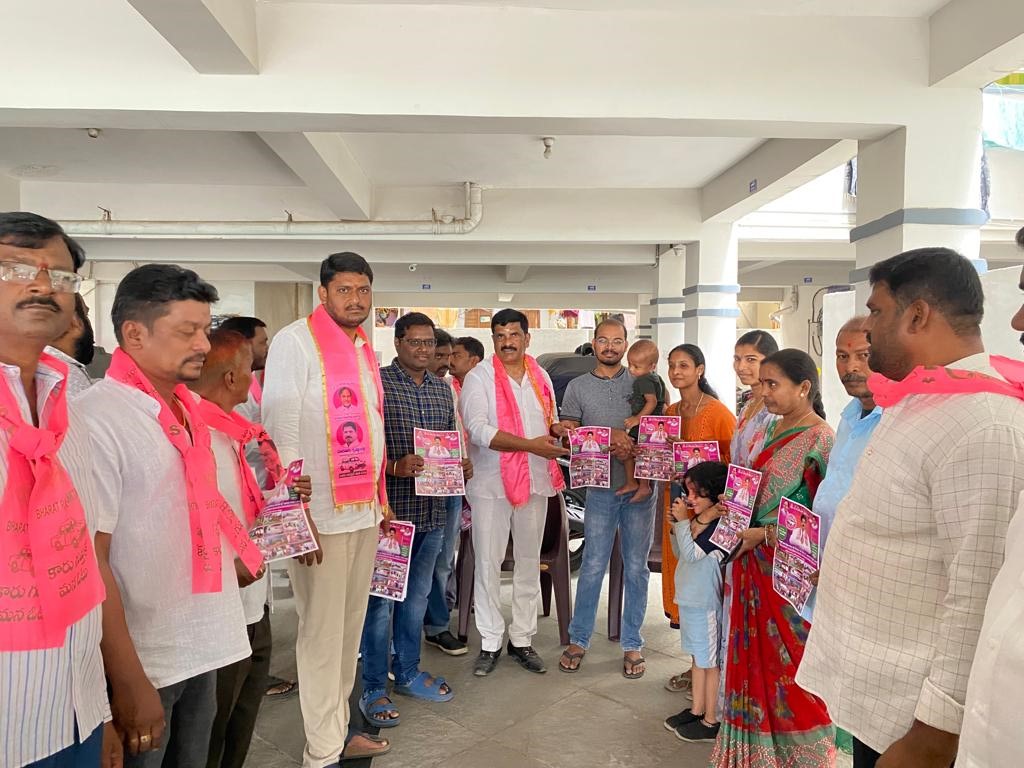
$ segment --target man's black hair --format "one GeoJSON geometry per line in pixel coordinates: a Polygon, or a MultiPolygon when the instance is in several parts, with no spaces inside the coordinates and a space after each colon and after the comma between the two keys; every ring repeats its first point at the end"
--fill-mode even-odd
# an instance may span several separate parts
{"type": "Polygon", "coordinates": [[[335,275],[343,273],[350,273],[366,275],[372,286],[373,280],[373,271],[365,259],[358,254],[351,252],[342,252],[329,255],[321,264],[320,271],[320,282],[322,287],[327,288],[335,275]]]}
{"type": "Polygon", "coordinates": [[[469,355],[477,358],[482,361],[486,355],[482,342],[474,337],[468,336],[456,338],[452,346],[462,346],[469,355]]]}
{"type": "Polygon", "coordinates": [[[491,320],[491,332],[494,333],[496,327],[500,325],[505,326],[514,323],[519,323],[524,334],[529,332],[529,325],[528,320],[525,314],[517,310],[510,308],[505,308],[494,314],[491,320]]]}
{"type": "Polygon", "coordinates": [[[141,321],[147,328],[152,329],[154,322],[169,311],[168,305],[175,302],[191,300],[212,304],[220,299],[215,287],[201,279],[196,272],[171,264],[148,264],[136,268],[123,278],[117,288],[111,312],[111,316],[117,341],[123,343],[122,328],[126,321],[141,321]]]}
{"type": "Polygon", "coordinates": [[[52,220],[31,212],[0,212],[0,244],[12,245],[23,248],[36,249],[43,248],[48,241],[56,237],[61,237],[72,257],[75,271],[81,268],[85,261],[85,252],[81,245],[66,234],[61,225],[52,220]]]}
{"type": "Polygon", "coordinates": [[[232,316],[223,320],[217,329],[233,331],[239,333],[247,339],[252,340],[255,336],[258,328],[267,328],[266,323],[259,319],[254,317],[240,316],[232,316]]]}
{"type": "Polygon", "coordinates": [[[1024,248],[1024,226],[1016,233],[1015,239],[1017,244],[1020,248],[1024,248]]]}
{"type": "Polygon", "coordinates": [[[436,347],[451,346],[454,344],[454,340],[451,334],[444,329],[435,327],[434,332],[436,347]]]}
{"type": "Polygon", "coordinates": [[[883,282],[892,294],[901,311],[915,301],[922,300],[939,312],[959,336],[979,336],[984,307],[984,296],[981,282],[976,269],[969,260],[954,250],[942,247],[929,247],[907,251],[878,263],[871,268],[869,278],[872,286],[883,282]]]}
{"type": "Polygon", "coordinates": [[[427,315],[417,312],[412,312],[401,316],[396,321],[394,326],[395,338],[400,339],[404,338],[408,329],[412,327],[422,326],[426,326],[434,330],[434,323],[427,315]]]}
{"type": "Polygon", "coordinates": [[[342,428],[343,430],[350,427],[358,432],[358,426],[355,422],[349,421],[343,423],[342,428]]]}

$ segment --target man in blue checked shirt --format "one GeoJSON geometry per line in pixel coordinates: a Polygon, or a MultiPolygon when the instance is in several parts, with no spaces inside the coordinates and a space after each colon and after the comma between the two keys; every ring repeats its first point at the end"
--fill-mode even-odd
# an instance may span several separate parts
{"type": "MultiPolygon", "coordinates": [[[[882,409],[876,406],[866,382],[872,374],[868,364],[870,343],[866,328],[866,317],[858,316],[847,321],[838,333],[836,343],[836,362],[838,374],[847,392],[853,399],[843,411],[824,479],[815,497],[813,511],[821,517],[819,557],[825,557],[826,541],[834,520],[837,507],[849,491],[858,462],[882,414],[882,409]]],[[[801,614],[808,622],[812,622],[816,591],[812,593],[801,614]]]]}
{"type": "MultiPolygon", "coordinates": [[[[455,694],[444,680],[420,670],[420,648],[427,602],[433,581],[434,567],[443,544],[447,514],[445,497],[416,496],[415,479],[422,471],[424,462],[415,452],[414,433],[415,428],[449,431],[457,429],[453,401],[448,385],[428,371],[436,346],[433,321],[422,313],[407,313],[394,323],[396,359],[380,371],[384,394],[384,425],[388,460],[385,467],[388,497],[396,519],[413,523],[416,527],[411,549],[407,593],[402,603],[370,596],[362,637],[362,695],[359,708],[370,723],[381,728],[398,726],[401,715],[387,693],[388,663],[392,656],[396,693],[434,702],[448,702],[455,694]]],[[[472,467],[468,459],[462,459],[466,480],[472,476],[472,467]]]]}

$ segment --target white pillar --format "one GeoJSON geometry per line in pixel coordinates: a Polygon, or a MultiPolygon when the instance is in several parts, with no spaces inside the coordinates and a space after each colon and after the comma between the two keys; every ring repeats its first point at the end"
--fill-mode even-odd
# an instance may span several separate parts
{"type": "Polygon", "coordinates": [[[952,247],[984,268],[980,260],[980,227],[988,218],[980,208],[980,172],[982,97],[980,91],[950,90],[939,114],[923,115],[911,125],[899,129],[880,139],[859,142],[858,151],[857,225],[850,233],[856,248],[856,268],[850,278],[857,290],[857,311],[863,311],[870,288],[866,280],[871,266],[903,251],[928,246],[952,247]]]}
{"type": "MultiPolygon", "coordinates": [[[[20,189],[20,184],[19,179],[0,174],[0,211],[16,211],[21,210],[20,189]]],[[[45,211],[40,213],[45,216],[45,211]]]]}
{"type": "Polygon", "coordinates": [[[636,328],[634,335],[634,340],[639,339],[644,339],[653,340],[653,328],[651,319],[655,310],[653,305],[651,304],[652,294],[646,293],[642,293],[637,295],[637,303],[636,328]]]}
{"type": "Polygon", "coordinates": [[[738,282],[738,253],[736,232],[732,224],[715,224],[702,227],[699,241],[687,244],[686,251],[683,296],[686,303],[682,315],[685,324],[684,340],[700,347],[706,357],[706,376],[721,398],[731,408],[735,401],[735,375],[732,368],[732,357],[735,344],[737,319],[740,313],[736,303],[740,289],[738,282]]]}
{"type": "Polygon", "coordinates": [[[655,296],[649,300],[652,339],[656,344],[660,352],[658,372],[667,383],[667,357],[672,348],[684,341],[684,321],[682,313],[685,302],[682,292],[684,285],[684,247],[676,246],[665,250],[660,254],[656,271],[655,296]]]}

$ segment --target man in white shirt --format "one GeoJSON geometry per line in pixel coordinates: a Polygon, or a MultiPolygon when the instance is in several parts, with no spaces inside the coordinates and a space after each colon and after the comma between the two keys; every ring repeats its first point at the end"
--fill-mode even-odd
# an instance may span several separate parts
{"type": "MultiPolygon", "coordinates": [[[[95,594],[95,606],[67,628],[62,643],[19,643],[19,650],[6,650],[7,633],[0,648],[0,765],[9,767],[92,764],[110,768],[120,764],[121,747],[110,721],[100,644],[102,629],[101,597],[95,594]]],[[[67,390],[67,378],[52,362],[39,360],[46,343],[65,332],[71,321],[80,280],[76,273],[84,261],[84,251],[54,222],[29,212],[0,213],[0,387],[16,402],[17,413],[0,418],[0,488],[15,490],[9,462],[17,458],[9,442],[14,431],[55,429],[54,403],[67,390]]],[[[67,409],[67,425],[55,456],[78,494],[88,536],[96,530],[98,510],[91,473],[91,452],[84,422],[76,409],[67,409]]],[[[8,516],[4,499],[5,528],[0,543],[0,590],[7,596],[14,566],[22,563],[31,569],[32,550],[24,557],[23,542],[15,540],[16,527],[40,525],[26,509],[24,522],[8,516]]],[[[95,577],[100,579],[94,553],[88,552],[95,577]]],[[[18,606],[0,600],[4,614],[18,606]]]]}
{"type": "Polygon", "coordinates": [[[352,253],[331,254],[321,265],[319,294],[321,305],[310,318],[299,319],[276,334],[269,352],[263,396],[264,425],[276,444],[284,465],[301,457],[312,480],[311,514],[320,532],[323,564],[310,570],[288,563],[299,621],[296,649],[300,696],[306,739],[303,761],[304,768],[321,768],[358,755],[377,756],[390,750],[387,740],[359,733],[347,738],[350,717],[349,698],[354,684],[361,633],[367,607],[379,526],[391,513],[381,502],[380,488],[384,461],[384,432],[376,364],[371,367],[372,352],[361,328],[372,307],[372,270],[362,257],[352,253]],[[367,433],[360,442],[365,452],[341,448],[342,430],[327,429],[330,417],[341,412],[365,415],[367,433]],[[349,370],[339,372],[352,380],[332,390],[329,401],[325,395],[325,378],[331,375],[324,362],[334,350],[346,346],[354,349],[349,370]],[[357,473],[371,482],[374,490],[349,503],[335,498],[337,482],[342,473],[357,473]],[[319,345],[313,318],[317,315],[347,337],[347,342],[336,335],[319,345]]]}
{"type": "MultiPolygon", "coordinates": [[[[447,655],[458,656],[466,654],[468,649],[465,643],[449,630],[451,608],[455,602],[453,573],[456,545],[460,536],[464,497],[454,496],[447,499],[447,515],[443,545],[436,564],[424,622],[425,643],[440,650],[447,655]]],[[[465,377],[484,357],[483,346],[476,338],[464,337],[454,340],[444,329],[435,329],[435,353],[431,373],[441,378],[447,373],[451,374],[446,380],[451,388],[457,424],[464,450],[468,450],[470,442],[459,411],[460,394],[465,377]]]]}
{"type": "Polygon", "coordinates": [[[539,555],[547,513],[548,498],[558,492],[555,483],[561,481],[561,472],[553,460],[568,453],[559,440],[567,431],[559,424],[553,388],[547,373],[525,354],[530,340],[527,316],[515,309],[497,311],[491,322],[495,356],[474,368],[466,378],[459,408],[470,439],[470,454],[474,467],[474,478],[466,485],[467,497],[473,510],[473,542],[476,555],[474,593],[475,620],[482,637],[482,649],[473,669],[476,676],[486,676],[494,670],[500,656],[505,627],[501,604],[500,568],[505,556],[510,530],[514,542],[513,617],[506,651],[524,668],[537,674],[547,671],[531,643],[536,630],[540,591],[539,555]],[[511,397],[501,396],[506,382],[511,397]],[[523,498],[509,498],[518,492],[523,498]]]}
{"type": "MultiPolygon", "coordinates": [[[[1024,580],[1024,496],[1023,494],[1007,531],[1005,559],[989,594],[975,658],[968,685],[963,724],[956,764],[960,768],[1000,768],[1024,765],[1024,741],[1021,737],[1021,707],[1024,688],[1024,580]]],[[[1024,303],[1010,322],[1014,330],[1024,333],[1024,303]]],[[[1017,244],[1024,250],[1024,227],[1016,233],[1017,244]]],[[[1024,293],[1024,270],[1021,271],[1020,287],[1024,293]]]]}
{"type": "Polygon", "coordinates": [[[68,395],[73,399],[90,387],[92,382],[86,367],[92,362],[95,354],[94,333],[89,317],[89,309],[79,292],[75,296],[75,307],[71,323],[66,332],[48,346],[45,351],[68,366],[68,395]]]}
{"type": "Polygon", "coordinates": [[[109,565],[113,577],[107,580],[102,647],[111,689],[114,723],[125,738],[128,768],[205,768],[216,705],[216,670],[251,655],[234,563],[234,554],[255,553],[252,568],[261,566],[258,553],[217,490],[209,429],[195,414],[199,399],[182,385],[199,377],[209,346],[210,305],[219,299],[216,290],[193,272],[173,265],[149,264],[131,271],[118,286],[111,313],[118,346],[106,375],[75,402],[89,425],[100,514],[97,550],[101,563],[109,565]]]}
{"type": "Polygon", "coordinates": [[[988,590],[1002,561],[1006,531],[1024,484],[1024,402],[990,389],[971,394],[951,394],[962,378],[990,387],[998,377],[984,352],[980,329],[983,306],[982,284],[971,262],[948,248],[930,248],[906,252],[875,265],[871,271],[872,294],[869,300],[870,368],[879,374],[868,383],[876,404],[886,409],[858,465],[851,491],[838,507],[821,573],[813,623],[796,682],[824,700],[836,725],[852,733],[856,768],[948,768],[955,758],[968,679],[988,590]]]}
{"type": "MultiPolygon", "coordinates": [[[[252,344],[240,333],[222,327],[210,334],[210,350],[205,361],[201,377],[190,386],[212,408],[219,408],[225,416],[206,414],[211,430],[211,444],[217,464],[218,488],[247,529],[263,504],[263,486],[257,483],[257,476],[248,466],[242,467],[246,446],[239,445],[240,440],[252,437],[252,424],[234,412],[249,398],[253,357],[252,344]],[[249,482],[243,479],[243,470],[249,473],[249,482]]],[[[235,563],[252,655],[234,664],[220,668],[217,673],[217,711],[212,730],[207,768],[243,768],[266,687],[270,664],[271,642],[270,615],[266,605],[270,578],[269,571],[254,581],[242,562],[236,558],[235,563]]],[[[309,477],[301,477],[295,483],[308,497],[309,477]]],[[[309,566],[317,560],[313,552],[300,558],[309,566]]]]}

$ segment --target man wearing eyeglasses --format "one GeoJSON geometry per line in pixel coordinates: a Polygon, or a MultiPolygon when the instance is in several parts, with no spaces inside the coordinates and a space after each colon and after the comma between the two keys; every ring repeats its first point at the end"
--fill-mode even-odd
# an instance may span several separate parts
{"type": "MultiPolygon", "coordinates": [[[[435,329],[431,318],[415,311],[399,317],[394,326],[396,359],[380,371],[384,394],[384,431],[387,451],[386,480],[388,497],[396,519],[416,525],[411,547],[406,597],[401,603],[370,596],[362,637],[362,695],[359,706],[365,717],[376,727],[393,727],[400,721],[397,707],[387,694],[389,660],[395,680],[395,692],[430,702],[447,702],[455,695],[446,682],[420,669],[421,635],[436,562],[443,545],[447,512],[446,496],[417,496],[414,479],[422,474],[425,460],[415,452],[414,429],[449,431],[456,429],[453,401],[448,384],[428,371],[436,350],[435,329]]],[[[463,457],[463,470],[467,478],[472,477],[472,465],[463,457]]]]}
{"type": "Polygon", "coordinates": [[[101,573],[92,542],[99,513],[92,476],[91,451],[86,427],[76,410],[68,408],[67,368],[43,350],[46,345],[66,332],[73,316],[84,252],[56,223],[32,213],[0,213],[0,485],[3,489],[0,505],[0,613],[5,619],[0,626],[0,765],[16,767],[41,765],[121,765],[121,747],[112,726],[103,724],[111,719],[100,647],[103,591],[101,573]]]}
{"type": "Polygon", "coordinates": [[[632,453],[632,441],[621,429],[623,421],[629,417],[633,378],[621,362],[628,347],[626,328],[620,320],[607,319],[596,328],[593,344],[596,361],[594,370],[572,380],[567,387],[561,407],[562,425],[568,429],[584,426],[612,427],[612,451],[611,488],[587,488],[585,519],[586,546],[577,585],[575,609],[569,629],[570,642],[558,662],[563,672],[577,672],[590,644],[604,575],[608,567],[616,532],[620,532],[624,575],[624,603],[620,642],[624,656],[624,674],[634,679],[644,672],[643,641],[640,632],[646,612],[649,576],[648,557],[652,542],[656,494],[634,504],[628,496],[618,496],[615,491],[624,481],[625,473],[622,460],[632,453]]]}

